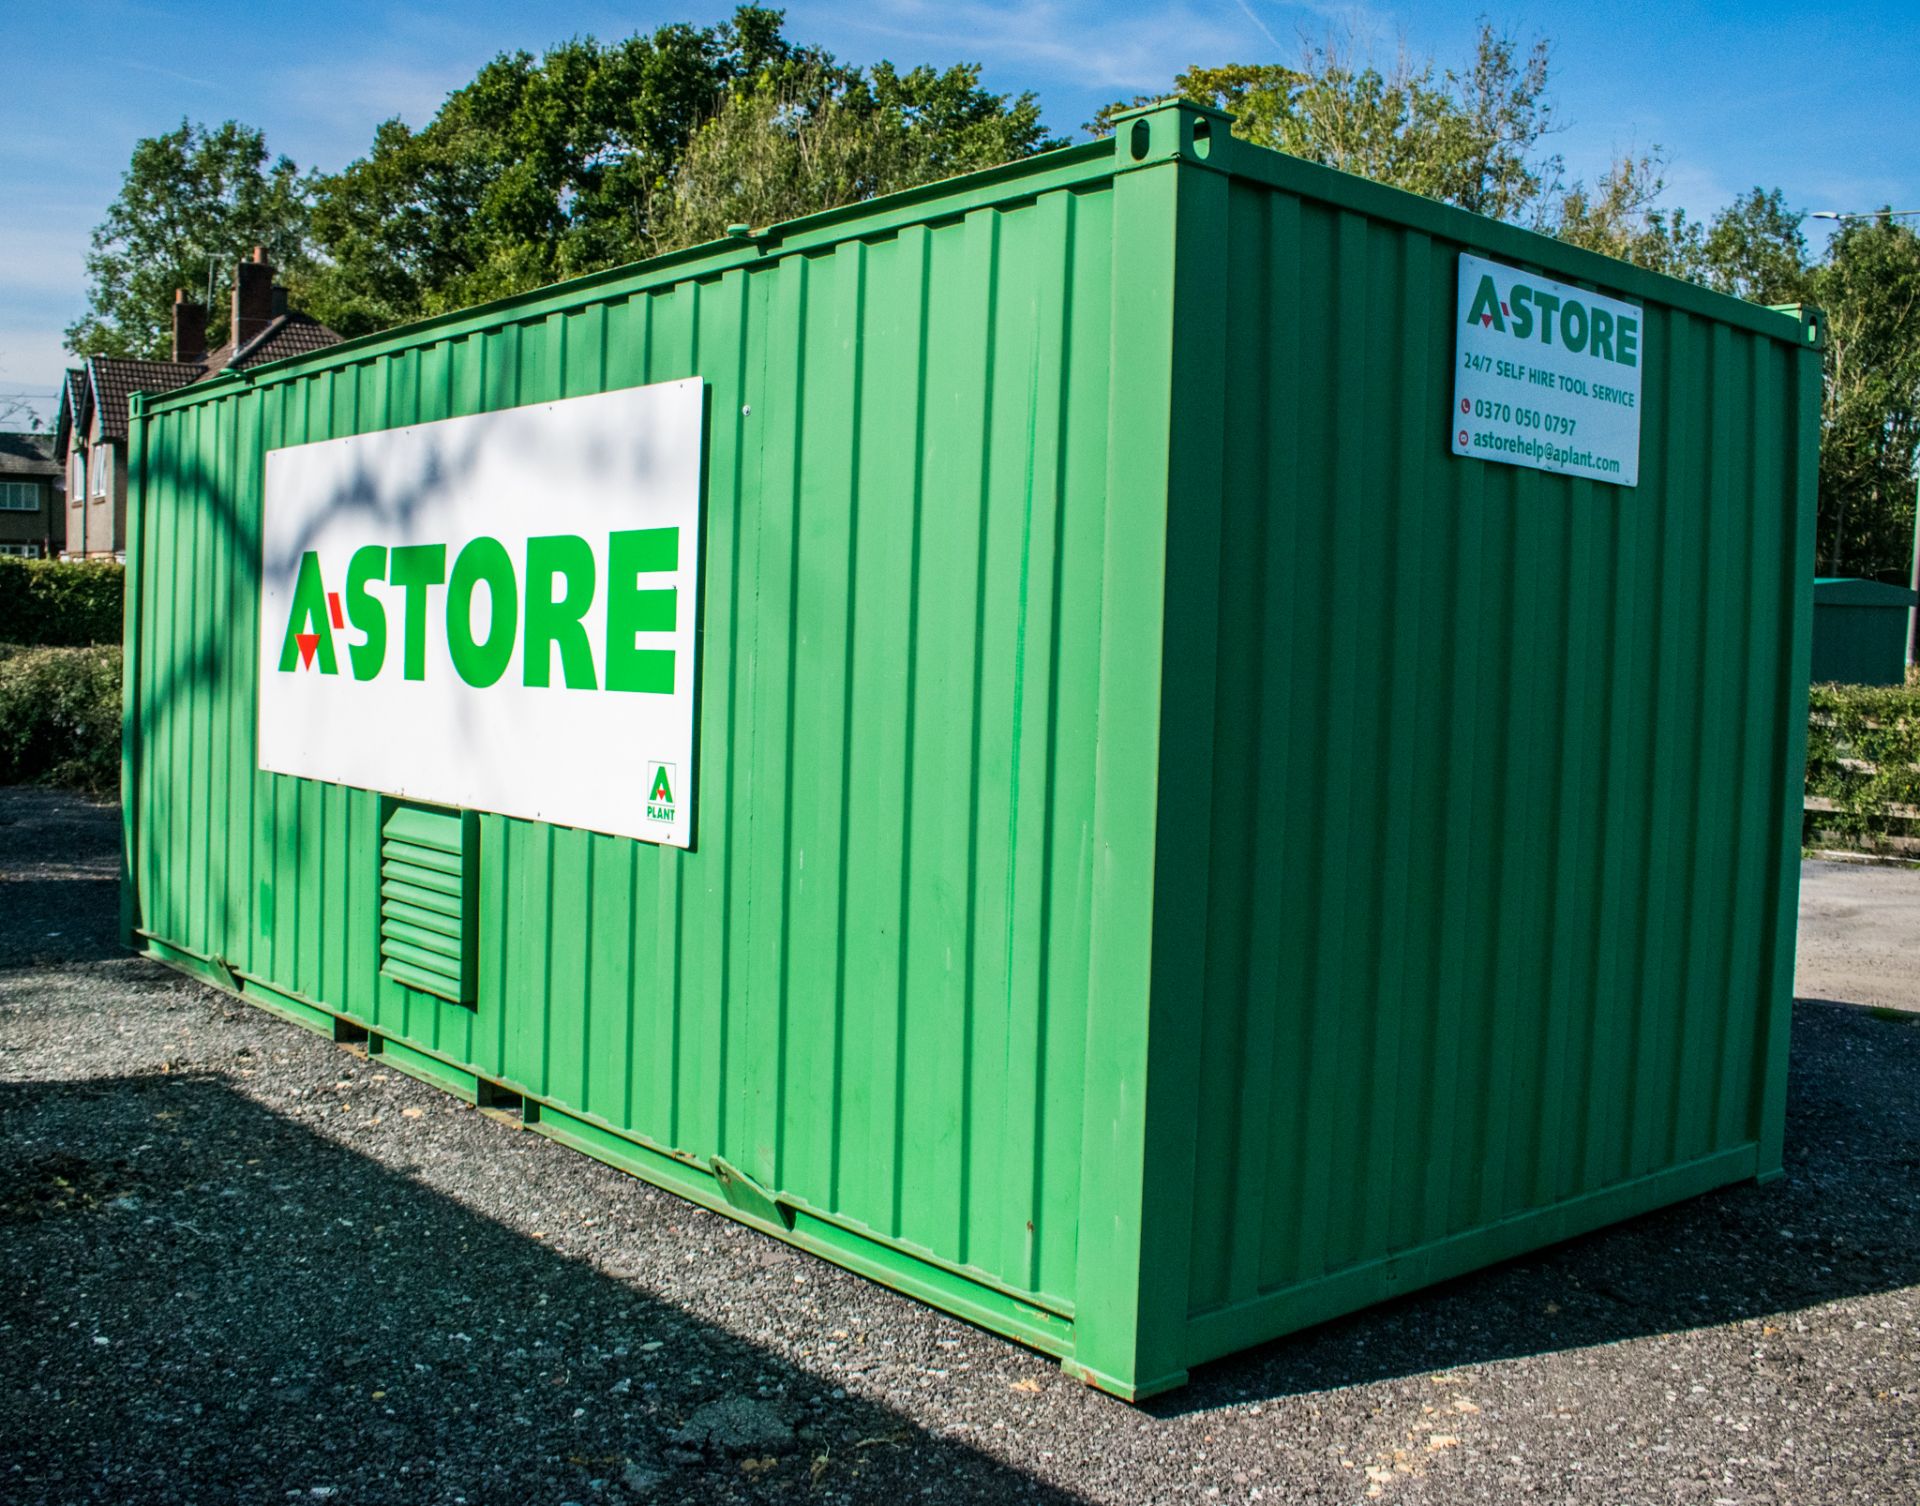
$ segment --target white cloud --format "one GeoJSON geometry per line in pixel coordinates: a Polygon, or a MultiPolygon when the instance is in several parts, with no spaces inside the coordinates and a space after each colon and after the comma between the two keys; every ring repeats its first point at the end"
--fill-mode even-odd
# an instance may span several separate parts
{"type": "MultiPolygon", "coordinates": [[[[1182,5],[1137,16],[1115,17],[1109,10],[1054,0],[1024,4],[977,0],[947,6],[928,0],[877,0],[861,18],[841,12],[820,13],[821,22],[890,42],[912,42],[916,58],[930,50],[991,64],[1020,65],[1034,73],[1045,71],[1084,87],[1127,91],[1163,88],[1172,75],[1188,65],[1243,52],[1256,32],[1230,3],[1202,10],[1182,5]]],[[[788,28],[799,35],[813,29],[811,21],[788,28]]]]}

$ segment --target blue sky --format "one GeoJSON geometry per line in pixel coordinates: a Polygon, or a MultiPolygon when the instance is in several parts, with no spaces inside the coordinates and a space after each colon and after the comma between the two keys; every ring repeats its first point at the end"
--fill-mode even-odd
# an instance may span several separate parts
{"type": "MultiPolygon", "coordinates": [[[[1593,177],[1621,150],[1662,146],[1671,158],[1668,202],[1703,216],[1752,184],[1778,185],[1806,209],[1920,208],[1920,95],[1910,77],[1920,50],[1920,8],[1845,0],[1819,8],[1753,4],[1586,7],[1443,0],[1416,5],[1279,4],[1272,0],[952,0],[867,0],[788,5],[788,33],[856,62],[982,62],[996,91],[1036,90],[1054,131],[1070,135],[1105,100],[1160,89],[1189,62],[1296,61],[1305,43],[1339,35],[1385,62],[1401,49],[1464,61],[1480,12],[1524,41],[1543,34],[1554,43],[1553,94],[1565,127],[1555,143],[1575,174],[1593,177]]],[[[377,121],[395,114],[417,125],[494,53],[589,33],[611,39],[673,20],[716,21],[733,7],[685,0],[629,5],[492,0],[410,5],[331,0],[326,4],[81,3],[35,9],[33,25],[10,28],[14,53],[0,119],[0,393],[50,394],[64,363],[60,331],[84,309],[87,235],[117,190],[133,141],[189,119],[238,119],[265,129],[270,147],[309,167],[337,168],[365,150],[377,121]]]]}

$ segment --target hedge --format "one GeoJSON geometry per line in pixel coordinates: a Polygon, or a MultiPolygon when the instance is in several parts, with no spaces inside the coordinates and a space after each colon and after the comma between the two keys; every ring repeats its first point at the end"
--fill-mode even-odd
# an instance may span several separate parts
{"type": "Polygon", "coordinates": [[[1809,814],[1808,825],[1863,845],[1907,847],[1920,832],[1920,821],[1909,813],[1920,807],[1920,681],[1899,689],[1816,684],[1811,691],[1806,794],[1833,802],[1835,809],[1809,814]]]}
{"type": "Polygon", "coordinates": [[[103,797],[116,794],[120,772],[122,652],[118,646],[64,647],[0,645],[0,783],[44,782],[63,785],[103,797]]]}
{"type": "Polygon", "coordinates": [[[110,561],[55,561],[0,557],[0,644],[79,646],[122,642],[124,566],[110,561]]]}

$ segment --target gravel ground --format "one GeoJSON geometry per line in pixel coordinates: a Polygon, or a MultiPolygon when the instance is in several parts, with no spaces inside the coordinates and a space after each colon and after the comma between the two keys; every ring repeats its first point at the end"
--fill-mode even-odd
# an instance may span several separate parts
{"type": "Polygon", "coordinates": [[[1800,936],[1796,991],[1803,998],[1831,999],[1887,1008],[1920,1010],[1920,867],[1810,860],[1802,865],[1800,936]]]}
{"type": "Polygon", "coordinates": [[[13,1502],[410,1502],[1091,1501],[1805,1503],[1920,1500],[1920,1026],[1823,1001],[1796,1011],[1788,1177],[1714,1195],[1208,1367],[1183,1391],[1136,1409],[1083,1389],[1043,1359],[691,1206],[114,948],[115,814],[53,793],[0,789],[0,1501],[13,1502]]]}

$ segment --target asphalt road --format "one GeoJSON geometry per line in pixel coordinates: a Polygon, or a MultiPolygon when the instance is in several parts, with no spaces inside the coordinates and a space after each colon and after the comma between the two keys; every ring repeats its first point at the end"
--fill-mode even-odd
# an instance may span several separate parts
{"type": "MultiPolygon", "coordinates": [[[[1895,1503],[1920,1497],[1920,1025],[1841,1003],[1805,1003],[1796,1011],[1787,1177],[1769,1186],[1734,1188],[1212,1365],[1180,1393],[1134,1409],[1084,1389],[1040,1358],[479,1113],[114,947],[115,816],[58,794],[0,790],[0,1502],[23,1502],[855,1502],[1290,1502],[1895,1503]]],[[[1903,922],[1920,922],[1920,885],[1903,922]]]]}
{"type": "Polygon", "coordinates": [[[1828,861],[1803,862],[1796,994],[1803,999],[1826,999],[1904,1010],[1920,1010],[1920,867],[1828,861]]]}

